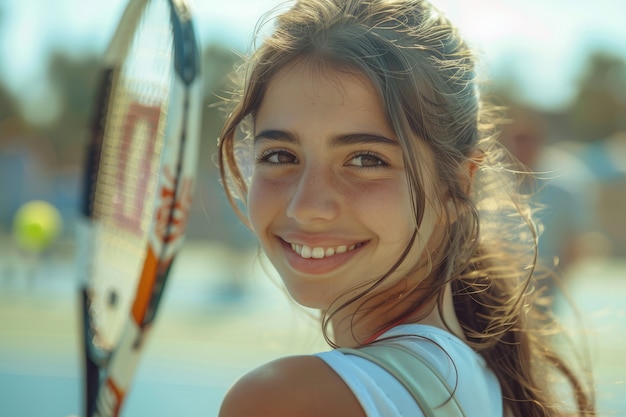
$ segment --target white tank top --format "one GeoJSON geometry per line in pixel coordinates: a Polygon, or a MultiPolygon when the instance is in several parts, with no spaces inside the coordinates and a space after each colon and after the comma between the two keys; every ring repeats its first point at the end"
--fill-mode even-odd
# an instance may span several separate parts
{"type": "MultiPolygon", "coordinates": [[[[496,377],[488,367],[484,359],[461,340],[447,331],[432,326],[417,324],[407,324],[395,327],[379,337],[402,336],[393,340],[393,344],[401,344],[417,352],[433,366],[448,383],[450,387],[456,387],[455,395],[467,417],[503,417],[503,403],[500,385],[496,377]]],[[[352,355],[347,355],[335,350],[316,354],[336,372],[353,392],[368,417],[424,417],[423,413],[403,385],[381,367],[365,359],[352,355]]]]}

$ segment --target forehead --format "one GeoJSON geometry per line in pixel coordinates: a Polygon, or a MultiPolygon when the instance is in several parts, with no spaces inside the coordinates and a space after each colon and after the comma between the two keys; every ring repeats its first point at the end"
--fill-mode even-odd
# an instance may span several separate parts
{"type": "Polygon", "coordinates": [[[353,97],[363,101],[370,101],[382,103],[381,97],[371,80],[358,70],[338,63],[330,62],[322,58],[307,57],[288,64],[276,72],[269,81],[266,94],[273,92],[288,90],[299,90],[304,92],[309,96],[319,96],[315,98],[324,97],[329,100],[353,97]]]}
{"type": "Polygon", "coordinates": [[[362,124],[361,128],[366,128],[370,125],[384,126],[387,131],[392,130],[380,96],[373,83],[364,75],[358,71],[343,69],[331,64],[325,64],[308,60],[304,60],[286,66],[278,71],[270,80],[260,105],[255,115],[255,121],[264,120],[269,116],[276,117],[280,114],[282,119],[311,118],[318,116],[324,116],[330,121],[340,116],[345,118],[349,117],[362,124]]]}

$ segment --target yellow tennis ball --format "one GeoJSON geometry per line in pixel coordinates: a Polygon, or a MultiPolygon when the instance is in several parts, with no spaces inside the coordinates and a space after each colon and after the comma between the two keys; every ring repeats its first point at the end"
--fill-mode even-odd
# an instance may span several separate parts
{"type": "Polygon", "coordinates": [[[13,225],[14,237],[18,246],[22,249],[33,252],[41,252],[51,245],[58,237],[61,233],[63,228],[63,223],[62,218],[58,210],[52,205],[44,201],[36,200],[24,204],[18,210],[15,215],[13,225]]]}

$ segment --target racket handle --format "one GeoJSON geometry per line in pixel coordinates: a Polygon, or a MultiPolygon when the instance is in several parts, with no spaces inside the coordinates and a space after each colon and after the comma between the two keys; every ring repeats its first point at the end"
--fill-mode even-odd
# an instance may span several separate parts
{"type": "Polygon", "coordinates": [[[85,366],[84,370],[85,384],[84,383],[85,391],[85,402],[84,407],[85,413],[85,417],[92,417],[95,411],[96,400],[98,393],[100,382],[100,369],[98,365],[93,359],[90,353],[91,349],[93,333],[91,329],[89,312],[90,304],[86,288],[83,288],[81,292],[82,299],[83,339],[83,346],[84,362],[85,366]]]}

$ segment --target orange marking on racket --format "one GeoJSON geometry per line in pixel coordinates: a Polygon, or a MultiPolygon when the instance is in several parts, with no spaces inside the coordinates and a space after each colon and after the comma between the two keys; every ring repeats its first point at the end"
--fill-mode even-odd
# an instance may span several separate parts
{"type": "Polygon", "coordinates": [[[156,233],[160,240],[169,244],[181,238],[185,232],[191,206],[193,189],[193,178],[184,178],[180,179],[180,197],[176,200],[176,191],[174,187],[176,180],[171,173],[167,166],[165,168],[164,177],[168,180],[168,184],[162,187],[160,197],[162,201],[161,207],[157,210],[156,217],[157,226],[156,233]]]}
{"type": "Polygon", "coordinates": [[[132,309],[132,315],[138,325],[142,324],[152,295],[154,283],[156,280],[158,264],[158,260],[152,248],[149,245],[140,280],[138,286],[136,297],[132,309]]]}
{"type": "Polygon", "coordinates": [[[107,381],[107,386],[110,393],[114,395],[116,399],[115,406],[113,412],[113,416],[118,416],[121,409],[121,405],[123,401],[125,395],[124,391],[117,387],[113,381],[109,378],[107,381]]]}

